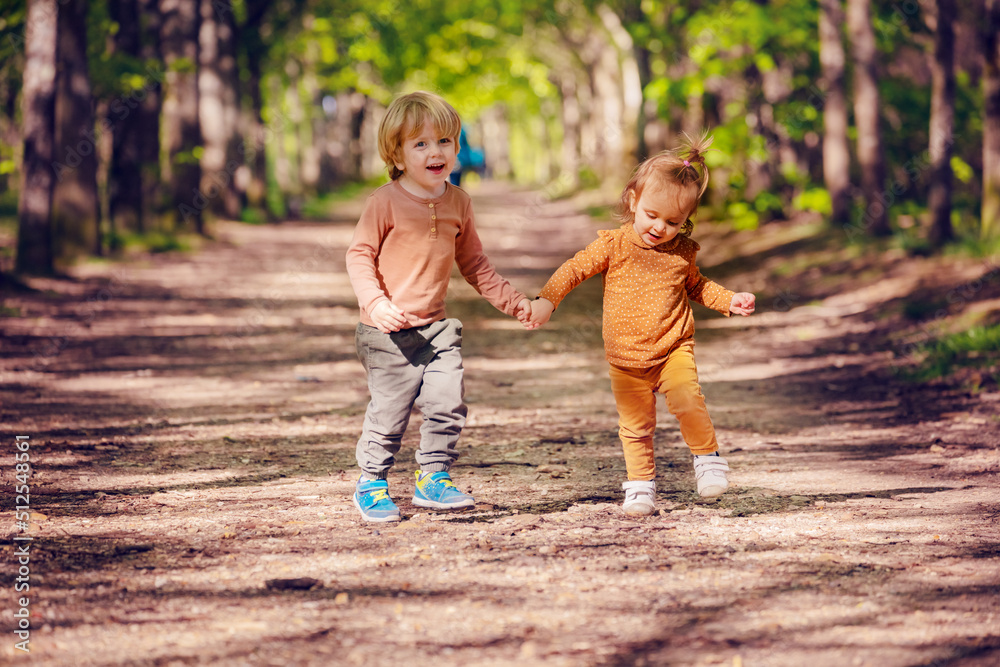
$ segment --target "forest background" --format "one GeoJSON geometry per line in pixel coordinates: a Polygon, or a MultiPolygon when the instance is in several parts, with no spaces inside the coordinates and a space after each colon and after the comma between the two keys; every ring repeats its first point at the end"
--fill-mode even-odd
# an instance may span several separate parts
{"type": "Polygon", "coordinates": [[[677,142],[678,133],[713,129],[713,216],[745,229],[809,209],[846,228],[850,238],[896,234],[911,249],[926,249],[957,238],[982,240],[996,237],[1000,204],[1000,82],[997,2],[828,0],[563,2],[559,1],[333,2],[326,0],[4,0],[0,31],[0,197],[5,224],[18,220],[16,257],[3,257],[5,272],[48,274],[85,256],[111,253],[132,242],[172,245],[185,233],[208,234],[214,216],[256,222],[322,211],[317,201],[348,184],[385,178],[373,141],[382,112],[395,93],[422,88],[441,92],[460,110],[473,144],[483,147],[492,177],[539,186],[552,198],[595,186],[615,191],[636,161],[677,142]]]}
{"type": "MultiPolygon", "coordinates": [[[[59,274],[88,258],[119,255],[131,248],[157,251],[188,248],[212,234],[213,219],[259,223],[326,218],[337,201],[387,179],[374,144],[378,125],[392,96],[413,89],[431,89],[447,97],[461,113],[471,142],[486,154],[486,176],[537,189],[547,201],[590,190],[610,204],[636,162],[708,127],[714,136],[711,197],[701,216],[745,231],[777,220],[822,218],[834,230],[834,244],[879,244],[922,255],[955,250],[972,258],[995,253],[1000,230],[1000,2],[792,0],[568,2],[556,1],[335,2],[322,0],[2,0],[0,45],[0,285],[18,285],[22,276],[59,274]]],[[[995,314],[976,324],[971,346],[988,349],[1000,333],[995,314]]]]}

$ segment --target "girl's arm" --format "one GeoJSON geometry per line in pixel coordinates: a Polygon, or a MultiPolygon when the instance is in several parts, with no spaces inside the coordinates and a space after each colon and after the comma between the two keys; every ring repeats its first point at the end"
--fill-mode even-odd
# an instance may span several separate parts
{"type": "Polygon", "coordinates": [[[704,277],[693,260],[686,284],[687,295],[690,299],[707,307],[730,316],[733,299],[735,293],[704,277]]]}
{"type": "MultiPolygon", "coordinates": [[[[610,262],[612,245],[614,241],[611,232],[603,230],[599,232],[599,238],[561,265],[551,277],[539,293],[539,299],[543,299],[548,302],[554,311],[570,291],[587,279],[607,270],[610,262]]],[[[533,311],[539,304],[537,299],[532,306],[533,311]]]]}

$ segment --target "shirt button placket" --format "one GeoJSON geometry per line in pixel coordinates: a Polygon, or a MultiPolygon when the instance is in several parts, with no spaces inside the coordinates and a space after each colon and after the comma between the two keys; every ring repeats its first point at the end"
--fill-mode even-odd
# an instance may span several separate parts
{"type": "Polygon", "coordinates": [[[428,205],[431,212],[431,229],[430,229],[432,237],[436,237],[437,233],[436,224],[437,217],[434,211],[435,205],[434,203],[429,203],[428,205]]]}

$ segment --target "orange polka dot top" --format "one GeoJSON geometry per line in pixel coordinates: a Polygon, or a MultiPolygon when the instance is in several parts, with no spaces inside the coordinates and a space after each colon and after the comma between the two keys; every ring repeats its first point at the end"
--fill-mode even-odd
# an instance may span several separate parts
{"type": "Polygon", "coordinates": [[[607,360],[618,367],[650,368],[665,360],[669,351],[680,341],[694,336],[694,318],[689,299],[728,315],[734,293],[702,276],[695,263],[696,254],[700,247],[695,241],[680,235],[663,244],[651,247],[642,240],[630,223],[618,229],[598,231],[598,238],[561,266],[548,281],[539,294],[557,307],[569,292],[585,280],[599,273],[603,274],[604,287],[603,308],[603,336],[607,360]]]}

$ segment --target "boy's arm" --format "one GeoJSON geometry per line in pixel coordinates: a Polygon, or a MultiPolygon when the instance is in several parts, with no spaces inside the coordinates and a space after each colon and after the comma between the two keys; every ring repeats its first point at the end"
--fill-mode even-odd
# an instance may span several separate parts
{"type": "Polygon", "coordinates": [[[599,233],[599,238],[577,253],[573,257],[562,264],[550,278],[539,293],[539,298],[547,300],[551,305],[554,311],[569,292],[585,280],[606,270],[609,265],[612,236],[599,233]]]}
{"type": "Polygon", "coordinates": [[[475,228],[474,219],[470,202],[465,214],[465,224],[456,239],[455,259],[461,273],[467,282],[490,303],[499,310],[524,321],[525,315],[524,310],[527,297],[513,288],[511,284],[496,271],[483,249],[481,241],[475,228]]]}
{"type": "Polygon", "coordinates": [[[369,197],[356,227],[346,255],[346,266],[350,281],[357,297],[361,309],[371,317],[374,310],[382,301],[389,302],[389,299],[382,287],[376,271],[376,262],[382,241],[388,229],[384,216],[379,215],[374,197],[369,197]]]}

